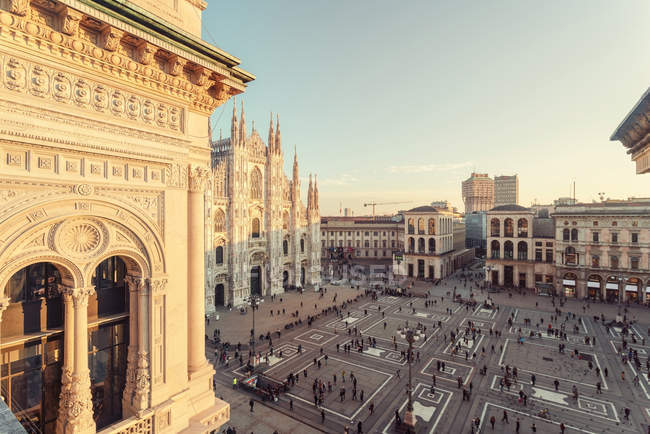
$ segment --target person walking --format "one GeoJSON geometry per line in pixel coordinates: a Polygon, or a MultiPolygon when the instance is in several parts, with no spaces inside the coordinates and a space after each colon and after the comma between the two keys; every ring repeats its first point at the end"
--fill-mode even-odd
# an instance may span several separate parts
{"type": "Polygon", "coordinates": [[[363,434],[362,426],[362,422],[359,420],[357,424],[357,434],[363,434]]]}
{"type": "Polygon", "coordinates": [[[490,422],[492,430],[494,430],[494,426],[495,426],[496,419],[494,415],[492,415],[490,419],[490,422]]]}
{"type": "Polygon", "coordinates": [[[325,420],[325,414],[324,409],[321,409],[321,423],[324,424],[325,420]]]}
{"type": "Polygon", "coordinates": [[[519,433],[520,431],[520,420],[518,417],[516,421],[515,433],[519,433]]]}
{"type": "Polygon", "coordinates": [[[250,412],[254,412],[254,402],[252,398],[249,400],[250,412]]]}
{"type": "Polygon", "coordinates": [[[508,414],[506,410],[505,409],[503,412],[502,422],[508,423],[509,425],[508,414]]]}

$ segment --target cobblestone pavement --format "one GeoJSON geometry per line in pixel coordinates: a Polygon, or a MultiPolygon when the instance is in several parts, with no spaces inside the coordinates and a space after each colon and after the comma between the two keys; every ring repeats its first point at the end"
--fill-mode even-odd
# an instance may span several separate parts
{"type": "MultiPolygon", "coordinates": [[[[560,424],[564,424],[566,433],[648,433],[650,421],[650,386],[648,369],[650,309],[630,306],[626,313],[622,307],[569,300],[561,306],[548,297],[478,293],[474,297],[480,302],[490,297],[499,309],[466,306],[450,301],[453,290],[468,300],[471,292],[457,276],[436,285],[417,283],[411,293],[431,293],[425,306],[425,298],[380,296],[375,301],[363,291],[344,287],[329,288],[323,298],[313,293],[283,295],[283,302],[266,300],[256,315],[256,335],[281,328],[281,337],[273,336],[274,355],[259,368],[267,375],[283,381],[292,373],[300,380],[276,402],[265,402],[265,412],[249,413],[247,402],[253,395],[240,390],[230,390],[227,399],[239,403],[233,407],[232,424],[239,432],[254,433],[322,432],[343,433],[346,426],[354,433],[360,421],[364,433],[405,432],[395,425],[395,411],[403,421],[407,405],[408,364],[405,359],[407,344],[396,333],[399,326],[421,324],[426,330],[422,339],[414,344],[414,361],[412,367],[413,403],[417,432],[428,433],[515,432],[518,421],[521,433],[533,433],[533,423],[537,433],[561,433],[560,424]],[[632,360],[625,363],[617,352],[622,345],[623,330],[616,326],[607,327],[600,319],[601,312],[608,323],[619,313],[634,321],[626,338],[627,347],[637,351],[641,364],[639,368],[632,360]],[[342,318],[332,312],[322,315],[308,328],[305,317],[332,305],[335,292],[338,306],[345,300],[357,299],[341,310],[342,318]],[[288,314],[270,317],[270,307],[300,312],[301,325],[286,331],[283,325],[294,319],[288,314]],[[314,381],[320,379],[325,387],[322,404],[314,406],[314,381]],[[549,323],[552,328],[565,331],[566,339],[548,332],[549,323]],[[356,350],[355,341],[364,341],[363,351],[356,350]],[[287,424],[287,417],[296,420],[296,425],[287,424]],[[348,353],[342,348],[351,343],[352,350],[348,353]],[[510,386],[500,384],[507,375],[510,386]],[[564,352],[559,351],[559,344],[565,344],[564,352]],[[356,378],[356,398],[352,378],[356,378]],[[517,368],[516,382],[511,373],[517,368]]],[[[208,331],[218,327],[223,340],[243,342],[247,340],[252,321],[250,313],[221,312],[221,321],[211,321],[208,331]]],[[[245,374],[237,360],[230,360],[227,365],[216,362],[217,393],[231,385],[233,377],[243,378],[245,374]]],[[[257,351],[268,352],[269,346],[265,339],[257,345],[257,351]]],[[[208,349],[208,355],[214,362],[214,349],[208,349]]],[[[249,350],[243,347],[245,364],[249,350]]]]}

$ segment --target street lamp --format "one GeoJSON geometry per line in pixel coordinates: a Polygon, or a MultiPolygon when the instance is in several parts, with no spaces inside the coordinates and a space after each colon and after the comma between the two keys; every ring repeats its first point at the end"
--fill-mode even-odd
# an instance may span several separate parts
{"type": "Polygon", "coordinates": [[[246,303],[251,306],[252,310],[252,320],[253,322],[251,331],[250,342],[249,342],[251,346],[253,354],[253,366],[255,366],[256,355],[255,346],[256,339],[255,336],[255,311],[259,305],[261,299],[257,294],[252,294],[244,300],[246,303]]]}
{"type": "Polygon", "coordinates": [[[413,343],[419,340],[423,335],[422,331],[418,328],[414,328],[408,327],[408,321],[406,326],[398,329],[398,334],[408,342],[409,346],[407,358],[409,367],[409,371],[408,386],[407,390],[408,394],[408,401],[407,410],[404,417],[404,423],[409,430],[415,428],[416,420],[413,414],[412,389],[412,373],[413,343]]]}

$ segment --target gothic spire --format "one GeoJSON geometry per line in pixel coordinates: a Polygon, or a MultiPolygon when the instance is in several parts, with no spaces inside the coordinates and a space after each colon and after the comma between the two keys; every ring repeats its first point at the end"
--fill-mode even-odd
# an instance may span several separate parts
{"type": "Polygon", "coordinates": [[[275,146],[277,154],[281,154],[282,150],[281,145],[281,137],[279,119],[279,114],[276,114],[276,127],[275,146]]]}
{"type": "Polygon", "coordinates": [[[243,147],[245,145],[246,135],[246,126],[245,121],[244,104],[242,100],[241,107],[241,116],[240,131],[239,135],[240,143],[243,147]]]}
{"type": "Polygon", "coordinates": [[[275,149],[275,137],[273,127],[273,116],[271,111],[270,120],[269,130],[268,143],[269,153],[273,153],[275,149]]]}
{"type": "Polygon", "coordinates": [[[236,100],[237,99],[233,98],[233,111],[231,123],[231,130],[230,143],[233,148],[239,144],[239,128],[236,111],[236,100]]]}
{"type": "Polygon", "coordinates": [[[294,145],[294,154],[293,173],[293,180],[297,182],[298,178],[298,165],[297,154],[296,145],[294,145]]]}
{"type": "Polygon", "coordinates": [[[307,203],[307,210],[311,210],[313,206],[313,188],[312,179],[312,175],[310,172],[309,177],[309,179],[307,203]]]}
{"type": "Polygon", "coordinates": [[[314,191],[313,193],[314,199],[313,198],[314,204],[314,208],[319,209],[318,194],[317,178],[317,174],[315,174],[314,191]]]}

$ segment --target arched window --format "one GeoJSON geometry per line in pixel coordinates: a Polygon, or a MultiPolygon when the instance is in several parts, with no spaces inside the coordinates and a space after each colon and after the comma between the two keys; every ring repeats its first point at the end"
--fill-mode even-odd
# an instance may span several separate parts
{"type": "Polygon", "coordinates": [[[218,246],[217,248],[216,246],[215,252],[216,264],[219,265],[223,264],[223,246],[218,246]]]}
{"type": "Polygon", "coordinates": [[[507,240],[504,244],[504,258],[507,259],[513,259],[513,252],[514,246],[512,242],[507,240]]]}
{"type": "Polygon", "coordinates": [[[283,253],[286,257],[288,254],[288,242],[287,240],[283,240],[283,253]]]}
{"type": "Polygon", "coordinates": [[[408,242],[409,244],[409,252],[415,252],[415,241],[413,237],[410,237],[408,242]]]}
{"type": "Polygon", "coordinates": [[[528,220],[524,218],[520,218],[518,221],[518,237],[528,237],[528,220]]]}
{"type": "Polygon", "coordinates": [[[574,229],[571,230],[571,241],[578,241],[578,230],[574,228],[574,229]]]}
{"type": "Polygon", "coordinates": [[[260,236],[260,222],[259,218],[255,217],[257,218],[253,218],[252,222],[252,226],[251,235],[254,238],[259,238],[260,236]]]}
{"type": "Polygon", "coordinates": [[[490,223],[491,227],[490,236],[495,237],[499,237],[500,235],[500,223],[499,219],[495,218],[492,218],[490,223]]]}
{"type": "Polygon", "coordinates": [[[568,228],[564,228],[566,229],[563,229],[563,241],[570,241],[570,230],[568,228]]]}
{"type": "Polygon", "coordinates": [[[225,232],[225,214],[223,210],[219,209],[218,209],[215,214],[214,223],[214,232],[217,233],[221,233],[225,232]]]}
{"type": "Polygon", "coordinates": [[[418,241],[418,249],[419,253],[425,253],[425,242],[424,238],[419,238],[418,241]]]}
{"type": "Polygon", "coordinates": [[[415,229],[414,228],[414,220],[413,218],[409,218],[408,221],[408,234],[414,234],[415,229]]]}
{"type": "Polygon", "coordinates": [[[304,253],[305,243],[305,242],[304,238],[300,240],[300,245],[301,253],[304,253]]]}
{"type": "Polygon", "coordinates": [[[528,247],[526,242],[524,241],[520,241],[517,246],[517,259],[520,260],[525,261],[523,260],[528,260],[528,247]]]}
{"type": "Polygon", "coordinates": [[[499,241],[495,240],[494,239],[491,243],[491,258],[494,259],[499,259],[500,257],[500,245],[499,241]]]}
{"type": "Polygon", "coordinates": [[[434,253],[435,251],[435,239],[433,238],[429,238],[428,243],[428,247],[429,253],[434,253]]]}
{"type": "Polygon", "coordinates": [[[419,218],[418,221],[418,234],[425,234],[425,225],[424,220],[423,218],[419,218]]]}
{"type": "Polygon", "coordinates": [[[251,174],[250,181],[250,195],[251,199],[262,199],[262,176],[260,170],[255,166],[251,174]]]}
{"type": "Polygon", "coordinates": [[[283,230],[288,230],[289,226],[289,213],[286,211],[284,211],[283,214],[283,230]]]}
{"type": "Polygon", "coordinates": [[[564,259],[566,260],[563,262],[567,265],[577,265],[578,257],[578,256],[574,247],[570,246],[567,246],[565,250],[564,255],[564,259]]]}
{"type": "Polygon", "coordinates": [[[436,228],[435,225],[435,220],[434,218],[430,218],[428,221],[428,234],[431,235],[435,235],[436,228]]]}
{"type": "Polygon", "coordinates": [[[514,235],[514,223],[512,219],[510,218],[506,218],[504,222],[504,237],[513,237],[514,235]]]}

